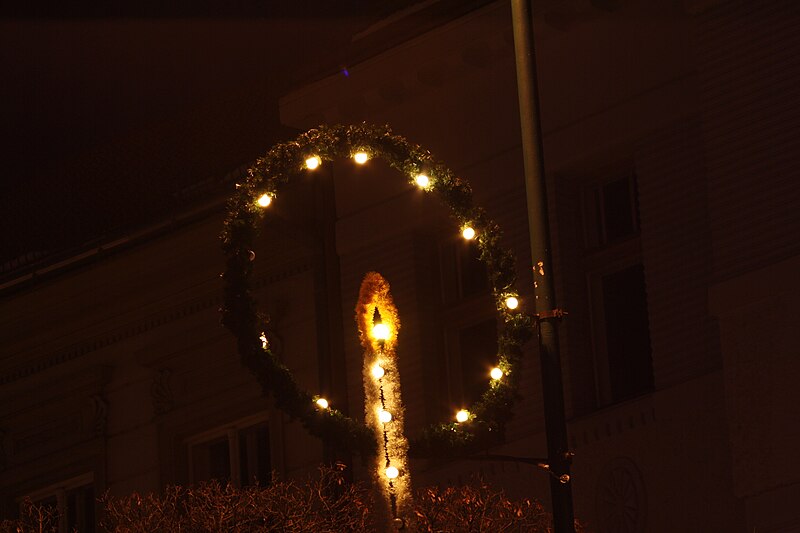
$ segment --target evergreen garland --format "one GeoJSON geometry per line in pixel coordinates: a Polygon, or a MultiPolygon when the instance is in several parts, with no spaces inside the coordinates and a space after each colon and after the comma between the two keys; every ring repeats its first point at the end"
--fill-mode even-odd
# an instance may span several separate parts
{"type": "Polygon", "coordinates": [[[272,198],[295,175],[303,171],[307,157],[318,156],[323,162],[350,156],[356,152],[366,152],[370,158],[382,159],[405,176],[413,184],[417,175],[424,173],[430,181],[426,189],[448,206],[459,227],[470,226],[475,230],[481,261],[486,265],[502,327],[498,340],[498,365],[504,372],[502,380],[493,380],[483,395],[470,409],[470,419],[462,423],[442,423],[425,429],[420,437],[410,442],[411,456],[450,456],[472,452],[502,440],[505,425],[512,415],[511,409],[517,393],[521,347],[531,336],[534,324],[531,315],[506,309],[505,298],[518,293],[513,289],[516,277],[513,253],[500,244],[500,229],[480,207],[473,206],[471,187],[425,150],[392,133],[389,126],[359,125],[321,126],[298,136],[294,141],[276,145],[248,169],[246,182],[237,185],[236,193],[228,200],[228,212],[221,237],[226,260],[222,322],[236,336],[242,364],[254,374],[265,394],[272,393],[278,407],[295,419],[299,419],[311,434],[336,444],[343,449],[371,456],[377,452],[375,440],[370,430],[362,423],[346,416],[335,408],[321,409],[314,403],[315,397],[303,390],[261,337],[268,319],[257,311],[256,302],[251,292],[250,281],[255,254],[252,250],[263,210],[256,202],[265,193],[272,198]]]}

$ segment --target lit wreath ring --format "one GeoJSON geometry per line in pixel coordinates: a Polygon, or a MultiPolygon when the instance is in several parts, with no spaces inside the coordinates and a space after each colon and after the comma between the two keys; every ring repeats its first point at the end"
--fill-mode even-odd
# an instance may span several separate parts
{"type": "Polygon", "coordinates": [[[254,256],[252,249],[263,207],[257,202],[268,203],[293,176],[302,172],[309,157],[317,156],[319,162],[348,157],[361,151],[371,158],[380,158],[399,171],[413,184],[420,186],[416,179],[422,173],[429,178],[423,189],[439,197],[448,207],[461,228],[474,228],[481,260],[486,266],[502,326],[498,335],[497,365],[503,372],[501,379],[493,379],[481,398],[470,407],[468,421],[432,425],[410,444],[410,455],[415,456],[451,455],[470,452],[501,440],[505,423],[512,417],[511,408],[517,393],[521,347],[531,336],[533,322],[530,315],[507,307],[506,298],[517,295],[514,285],[516,277],[513,253],[500,245],[500,229],[481,208],[473,206],[471,187],[425,150],[392,133],[391,128],[363,124],[346,126],[322,126],[308,131],[290,142],[276,145],[248,169],[246,182],[237,185],[237,192],[228,200],[228,213],[221,236],[226,262],[222,322],[236,336],[241,361],[256,377],[264,393],[272,393],[279,408],[294,418],[299,419],[311,434],[348,450],[370,455],[377,452],[374,436],[364,424],[348,417],[334,408],[323,408],[315,403],[316,397],[301,389],[286,366],[272,353],[263,335],[268,318],[258,313],[250,285],[254,256]]]}

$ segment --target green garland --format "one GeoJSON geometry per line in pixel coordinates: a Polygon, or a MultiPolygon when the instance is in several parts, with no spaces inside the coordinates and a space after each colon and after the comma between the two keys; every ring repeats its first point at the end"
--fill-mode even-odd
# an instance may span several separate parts
{"type": "Polygon", "coordinates": [[[272,198],[293,176],[302,172],[307,158],[315,155],[326,161],[347,157],[358,151],[366,152],[370,158],[380,158],[399,171],[413,184],[416,176],[423,172],[431,181],[426,188],[448,206],[459,226],[471,226],[475,231],[481,259],[487,268],[499,316],[503,324],[498,340],[498,365],[504,372],[503,380],[493,380],[481,398],[470,407],[471,417],[467,422],[438,424],[425,429],[420,437],[411,441],[411,456],[438,456],[468,453],[501,441],[505,424],[512,417],[511,407],[517,395],[521,347],[531,336],[534,322],[529,314],[506,309],[505,298],[516,293],[513,287],[516,277],[513,253],[500,245],[500,229],[482,209],[473,205],[471,186],[420,147],[393,133],[389,127],[362,125],[322,127],[310,130],[291,142],[276,145],[263,157],[257,159],[228,203],[228,213],[221,236],[226,262],[222,322],[236,336],[241,361],[256,377],[264,392],[273,394],[278,407],[295,419],[299,419],[311,434],[336,444],[344,449],[368,455],[376,453],[375,438],[366,426],[333,408],[321,409],[314,402],[315,397],[300,388],[287,368],[260,338],[269,319],[259,313],[250,286],[254,256],[252,249],[263,209],[256,202],[265,193],[272,198]]]}

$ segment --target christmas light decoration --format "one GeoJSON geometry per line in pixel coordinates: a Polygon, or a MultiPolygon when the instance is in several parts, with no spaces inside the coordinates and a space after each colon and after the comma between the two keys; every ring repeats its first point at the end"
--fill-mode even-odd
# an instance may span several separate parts
{"type": "Polygon", "coordinates": [[[324,409],[328,409],[329,405],[328,401],[324,398],[318,398],[315,402],[320,408],[324,409]]]}
{"type": "Polygon", "coordinates": [[[361,165],[366,163],[369,159],[369,155],[365,152],[361,151],[354,153],[353,158],[356,163],[361,165]]]}
{"type": "Polygon", "coordinates": [[[469,411],[462,409],[457,412],[455,417],[457,422],[461,423],[465,422],[469,419],[470,415],[469,411]]]}
{"type": "Polygon", "coordinates": [[[321,164],[321,158],[318,156],[313,156],[311,157],[310,157],[305,160],[305,164],[306,168],[310,170],[314,170],[318,168],[321,164]]]}
{"type": "Polygon", "coordinates": [[[379,451],[374,462],[375,483],[380,489],[381,500],[385,503],[385,514],[388,518],[411,517],[411,488],[407,465],[408,442],[403,432],[403,410],[395,349],[400,322],[391,296],[388,282],[379,273],[369,272],[362,282],[355,311],[364,357],[365,423],[372,429],[379,451]]]}
{"type": "Polygon", "coordinates": [[[519,302],[517,298],[514,296],[508,296],[505,301],[505,303],[506,307],[510,310],[515,310],[519,306],[519,302]]]}
{"type": "MultiPolygon", "coordinates": [[[[495,297],[504,304],[498,305],[498,363],[505,372],[502,380],[491,381],[477,402],[470,406],[469,424],[444,422],[427,427],[412,442],[410,451],[419,456],[448,456],[482,449],[496,442],[510,416],[520,373],[513,371],[522,358],[522,346],[532,335],[534,320],[524,312],[509,313],[504,301],[509,294],[515,294],[514,285],[516,277],[513,254],[502,245],[500,229],[481,208],[473,205],[471,187],[424,149],[393,133],[389,127],[361,124],[346,126],[323,126],[307,131],[290,142],[278,144],[254,162],[228,202],[228,212],[221,238],[226,260],[222,322],[236,336],[242,363],[255,375],[263,390],[274,395],[278,406],[291,416],[300,420],[310,433],[335,443],[343,450],[357,451],[366,457],[380,452],[373,429],[333,408],[309,408],[317,399],[300,386],[282,360],[291,361],[291,353],[278,358],[260,338],[269,317],[259,313],[252,289],[253,261],[259,222],[266,211],[257,201],[264,193],[274,200],[276,193],[298,175],[301,168],[319,168],[323,159],[349,158],[361,151],[383,160],[414,185],[423,187],[417,180],[424,168],[431,194],[449,208],[457,228],[472,228],[471,238],[475,239],[495,297]]],[[[365,376],[373,383],[397,380],[396,364],[380,359],[382,376],[371,373],[379,361],[377,356],[365,361],[365,376]]],[[[395,325],[380,309],[391,336],[382,341],[387,349],[394,346],[398,332],[395,325]]],[[[402,412],[392,407],[393,420],[385,428],[394,428],[402,419],[402,412]]],[[[379,425],[378,409],[373,406],[366,418],[379,425]]],[[[364,323],[367,340],[377,346],[379,341],[371,338],[371,324],[364,323]]],[[[407,468],[399,464],[399,483],[406,478],[407,468]]]]}
{"type": "Polygon", "coordinates": [[[378,379],[382,378],[385,374],[385,369],[381,366],[379,364],[375,364],[372,368],[371,372],[373,377],[377,379],[378,379]]]}
{"type": "Polygon", "coordinates": [[[490,377],[495,380],[499,380],[503,377],[504,373],[503,372],[499,367],[496,367],[492,369],[490,373],[490,377]]]}
{"type": "Polygon", "coordinates": [[[463,228],[462,233],[463,238],[467,240],[471,240],[475,238],[476,234],[475,230],[471,227],[468,226],[463,228]]]}
{"type": "Polygon", "coordinates": [[[384,324],[376,324],[372,330],[372,336],[377,340],[381,340],[385,341],[389,338],[390,334],[389,328],[384,324]]]}
{"type": "Polygon", "coordinates": [[[428,188],[430,184],[430,180],[428,176],[424,174],[420,174],[416,176],[415,181],[418,186],[424,189],[428,188]]]}
{"type": "Polygon", "coordinates": [[[258,197],[258,198],[256,202],[261,207],[266,207],[270,205],[272,201],[272,199],[270,195],[266,193],[265,193],[258,197]]]}

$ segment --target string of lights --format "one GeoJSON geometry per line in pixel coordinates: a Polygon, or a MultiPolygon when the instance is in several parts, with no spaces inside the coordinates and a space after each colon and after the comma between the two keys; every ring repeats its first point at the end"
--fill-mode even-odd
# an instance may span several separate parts
{"type": "Polygon", "coordinates": [[[363,278],[355,311],[361,344],[364,350],[363,381],[365,397],[365,423],[373,432],[381,452],[374,459],[374,476],[383,500],[387,505],[387,514],[401,527],[412,514],[412,503],[410,474],[407,462],[408,444],[404,431],[404,411],[401,397],[399,372],[396,349],[400,323],[397,310],[392,299],[388,282],[378,273],[370,272],[363,278]]]}

